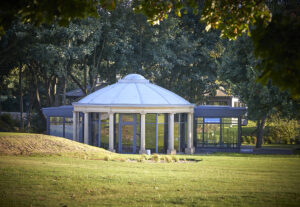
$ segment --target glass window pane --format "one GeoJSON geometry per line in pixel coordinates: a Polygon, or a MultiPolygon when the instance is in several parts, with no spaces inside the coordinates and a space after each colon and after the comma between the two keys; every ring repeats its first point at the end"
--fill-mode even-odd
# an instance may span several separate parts
{"type": "Polygon", "coordinates": [[[50,122],[58,122],[63,123],[63,117],[50,117],[50,122]]]}
{"type": "Polygon", "coordinates": [[[133,122],[134,120],[133,114],[122,114],[122,122],[133,122]]]}
{"type": "Polygon", "coordinates": [[[155,135],[156,129],[156,125],[152,123],[153,124],[148,124],[150,123],[146,124],[146,135],[145,139],[146,149],[150,149],[151,151],[151,153],[154,153],[155,152],[156,144],[155,135]]]}
{"type": "Polygon", "coordinates": [[[217,147],[220,141],[220,125],[218,124],[205,124],[204,127],[204,145],[208,147],[217,147]]]}
{"type": "Polygon", "coordinates": [[[105,113],[101,114],[101,147],[105,149],[108,149],[109,143],[109,119],[108,114],[103,114],[105,113]]]}
{"type": "Polygon", "coordinates": [[[164,153],[164,128],[165,128],[164,124],[159,124],[158,127],[158,152],[160,153],[164,153]]]}
{"type": "Polygon", "coordinates": [[[175,122],[174,125],[174,148],[177,152],[178,151],[179,139],[179,131],[178,130],[179,126],[178,122],[175,122]]]}
{"type": "Polygon", "coordinates": [[[233,148],[237,146],[238,134],[238,125],[236,124],[222,124],[222,134],[223,146],[227,148],[233,148]]]}
{"type": "Polygon", "coordinates": [[[65,117],[65,122],[73,122],[73,118],[71,117],[65,117]]]}
{"type": "Polygon", "coordinates": [[[146,123],[155,123],[156,121],[156,114],[146,114],[146,123]]]}
{"type": "Polygon", "coordinates": [[[197,147],[201,147],[203,143],[203,124],[201,123],[199,124],[197,124],[196,133],[197,143],[197,147]]]}
{"type": "Polygon", "coordinates": [[[134,126],[132,125],[123,125],[122,128],[122,152],[125,153],[132,153],[133,151],[133,142],[134,136],[133,132],[134,130],[134,126]]]}
{"type": "Polygon", "coordinates": [[[51,122],[50,125],[50,135],[56,136],[63,137],[63,123],[55,122],[51,122]]]}
{"type": "Polygon", "coordinates": [[[197,124],[198,123],[203,123],[203,117],[196,117],[197,124]]]}
{"type": "Polygon", "coordinates": [[[158,114],[158,123],[165,123],[165,115],[163,114],[158,114]]]}
{"type": "Polygon", "coordinates": [[[66,122],[65,125],[65,137],[69,139],[73,139],[73,123],[71,122],[66,122]]]}

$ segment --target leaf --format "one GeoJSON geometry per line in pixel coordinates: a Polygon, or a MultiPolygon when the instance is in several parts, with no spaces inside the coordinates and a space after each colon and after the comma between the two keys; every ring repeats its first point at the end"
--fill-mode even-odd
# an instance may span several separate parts
{"type": "Polygon", "coordinates": [[[205,28],[206,31],[209,31],[211,28],[211,24],[207,24],[205,28]]]}

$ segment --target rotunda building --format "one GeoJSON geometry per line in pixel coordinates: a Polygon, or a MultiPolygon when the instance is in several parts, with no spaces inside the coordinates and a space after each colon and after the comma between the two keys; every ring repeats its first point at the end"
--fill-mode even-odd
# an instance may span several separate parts
{"type": "MultiPolygon", "coordinates": [[[[193,121],[194,105],[176,94],[166,89],[151,83],[141,75],[137,74],[129,74],[114,84],[107,86],[92,93],[78,101],[73,103],[73,139],[79,141],[81,131],[83,131],[83,142],[88,144],[91,136],[91,124],[88,123],[93,121],[93,117],[96,117],[99,121],[98,131],[99,143],[102,135],[105,128],[101,127],[101,117],[107,117],[108,121],[108,149],[113,152],[117,151],[121,152],[125,151],[126,146],[132,149],[131,153],[146,153],[146,140],[155,143],[157,153],[160,144],[158,139],[159,133],[159,121],[158,115],[163,114],[167,119],[163,127],[167,128],[167,139],[164,144],[167,145],[167,154],[177,154],[174,146],[175,138],[180,139],[183,130],[185,135],[185,153],[190,154],[194,153],[193,140],[193,121]],[[186,126],[176,125],[176,130],[174,127],[174,118],[175,114],[177,123],[180,123],[184,116],[186,121],[186,126]],[[146,115],[152,115],[154,127],[147,123],[146,115]],[[147,136],[153,136],[146,139],[146,131],[148,130],[147,136]],[[79,129],[83,121],[83,130],[79,129]],[[174,131],[177,131],[176,136],[174,139],[174,131]],[[79,115],[83,113],[83,118],[79,115]],[[115,144],[117,139],[118,145],[115,144]]],[[[180,146],[181,142],[177,140],[180,146]]]]}

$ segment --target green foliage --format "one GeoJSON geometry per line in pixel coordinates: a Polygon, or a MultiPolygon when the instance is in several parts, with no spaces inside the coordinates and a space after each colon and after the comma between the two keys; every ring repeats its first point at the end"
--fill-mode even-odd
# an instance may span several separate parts
{"type": "Polygon", "coordinates": [[[273,116],[271,120],[273,120],[267,125],[269,126],[268,131],[268,135],[272,138],[271,143],[284,144],[295,144],[300,135],[300,126],[297,120],[281,119],[279,117],[275,117],[273,116]]]}
{"type": "Polygon", "coordinates": [[[264,143],[267,144],[274,144],[275,143],[273,138],[271,137],[273,136],[265,136],[264,139],[264,143]]]}
{"type": "Polygon", "coordinates": [[[254,47],[254,52],[257,58],[261,60],[256,67],[260,73],[259,80],[265,84],[271,79],[273,83],[277,85],[284,90],[288,90],[294,97],[296,99],[300,97],[300,43],[298,35],[300,32],[300,22],[299,13],[293,11],[297,9],[297,6],[299,11],[299,4],[290,11],[286,11],[274,14],[271,23],[264,30],[261,22],[259,21],[255,28],[253,29],[251,37],[254,47]]]}
{"type": "Polygon", "coordinates": [[[258,18],[261,21],[265,27],[271,20],[272,15],[270,11],[264,1],[252,0],[246,0],[242,1],[234,0],[236,1],[228,0],[217,1],[211,0],[206,0],[202,13],[201,20],[205,22],[207,32],[211,28],[215,28],[221,30],[221,35],[230,39],[235,39],[239,36],[247,32],[250,34],[250,27],[256,24],[258,18]]]}
{"type": "Polygon", "coordinates": [[[164,161],[168,163],[171,163],[172,161],[172,157],[168,156],[164,156],[164,161]]]}
{"type": "Polygon", "coordinates": [[[41,0],[37,1],[33,0],[29,0],[25,1],[21,0],[17,0],[13,3],[6,1],[1,1],[0,8],[0,35],[3,35],[5,30],[7,30],[16,19],[20,19],[24,23],[29,23],[38,26],[44,23],[48,24],[52,24],[54,22],[58,22],[59,25],[63,26],[67,26],[69,22],[77,18],[96,17],[98,16],[97,8],[100,6],[104,9],[110,10],[115,9],[116,4],[116,0],[103,0],[99,1],[89,0],[75,0],[53,1],[41,0]]]}
{"type": "Polygon", "coordinates": [[[105,161],[109,161],[112,160],[111,156],[109,155],[105,155],[104,158],[105,161]]]}
{"type": "Polygon", "coordinates": [[[279,113],[285,117],[293,117],[297,116],[299,109],[299,105],[293,100],[288,92],[284,91],[280,91],[278,87],[273,85],[271,80],[266,86],[256,82],[256,80],[259,76],[259,74],[255,69],[257,62],[255,59],[251,42],[249,38],[243,36],[236,41],[227,43],[227,49],[224,54],[220,59],[218,64],[219,68],[218,73],[219,73],[219,77],[227,87],[231,89],[231,93],[239,97],[241,101],[247,105],[247,115],[250,120],[255,120],[257,124],[255,131],[258,143],[258,148],[262,143],[262,137],[266,120],[273,114],[279,113]]]}
{"type": "Polygon", "coordinates": [[[12,118],[9,114],[4,114],[0,115],[0,132],[13,132],[18,131],[18,128],[20,124],[19,123],[19,122],[13,119],[12,118]]]}
{"type": "Polygon", "coordinates": [[[172,156],[172,160],[175,162],[179,162],[179,157],[177,156],[172,156]]]}
{"type": "Polygon", "coordinates": [[[141,157],[141,159],[145,160],[149,160],[150,158],[148,155],[144,154],[142,154],[141,157]]]}
{"type": "Polygon", "coordinates": [[[160,156],[158,154],[154,154],[151,156],[151,160],[156,161],[154,162],[159,162],[160,160],[160,156]]]}
{"type": "Polygon", "coordinates": [[[187,14],[188,9],[192,9],[194,14],[198,14],[199,6],[201,9],[201,20],[205,22],[207,32],[211,28],[215,28],[221,30],[221,36],[224,36],[230,39],[235,39],[242,34],[249,32],[251,25],[255,25],[255,24],[259,18],[266,26],[271,20],[272,15],[266,4],[262,1],[254,0],[237,1],[227,0],[220,1],[208,0],[203,3],[193,0],[176,1],[170,0],[165,1],[153,0],[139,0],[134,9],[137,13],[142,13],[147,16],[149,22],[154,25],[159,24],[162,20],[167,19],[170,13],[175,13],[178,17],[182,17],[182,13],[187,14]]]}

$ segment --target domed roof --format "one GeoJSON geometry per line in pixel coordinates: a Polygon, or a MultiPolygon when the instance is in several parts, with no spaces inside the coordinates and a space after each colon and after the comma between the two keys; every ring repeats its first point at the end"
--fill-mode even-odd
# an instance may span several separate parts
{"type": "Polygon", "coordinates": [[[174,93],[168,90],[156,85],[151,83],[141,75],[137,74],[129,74],[120,80],[116,83],[105,87],[94,92],[85,97],[75,104],[84,105],[119,105],[117,106],[123,105],[146,106],[183,106],[192,105],[188,101],[174,93]]]}

